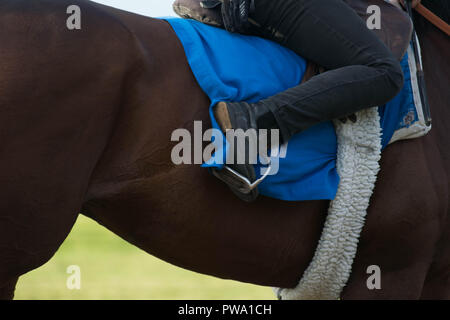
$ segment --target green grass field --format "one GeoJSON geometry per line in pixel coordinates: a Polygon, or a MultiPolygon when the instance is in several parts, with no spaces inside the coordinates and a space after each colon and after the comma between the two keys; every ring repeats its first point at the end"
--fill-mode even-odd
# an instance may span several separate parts
{"type": "Polygon", "coordinates": [[[124,241],[88,218],[80,216],[73,230],[52,260],[40,268],[21,277],[16,290],[16,299],[163,299],[271,299],[275,298],[270,288],[256,286],[218,279],[184,270],[166,263],[149,255],[124,241]],[[69,290],[65,284],[70,275],[65,271],[69,265],[78,265],[81,270],[81,290],[69,290]]]}

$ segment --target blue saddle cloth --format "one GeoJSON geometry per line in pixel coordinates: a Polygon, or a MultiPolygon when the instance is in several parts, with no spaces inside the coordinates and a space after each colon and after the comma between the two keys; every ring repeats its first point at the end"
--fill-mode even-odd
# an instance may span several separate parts
{"type": "MultiPolygon", "coordinates": [[[[242,101],[255,102],[273,95],[299,84],[303,77],[306,67],[306,61],[290,50],[271,41],[257,37],[229,33],[224,30],[206,25],[196,21],[176,18],[165,18],[170,24],[183,45],[187,59],[194,75],[203,91],[208,95],[211,101],[210,114],[213,127],[219,129],[212,113],[212,108],[218,101],[242,101]]],[[[336,166],[337,140],[333,124],[326,122],[317,125],[291,138],[288,145],[286,156],[279,159],[279,170],[277,174],[269,176],[259,187],[260,193],[267,196],[288,201],[334,199],[339,182],[336,166]]],[[[403,90],[389,103],[379,108],[383,133],[382,140],[383,148],[387,146],[395,131],[404,125],[402,119],[415,108],[412,92],[411,79],[407,55],[401,62],[405,75],[405,84],[403,90]]],[[[222,167],[212,161],[203,165],[205,167],[222,167]]]]}

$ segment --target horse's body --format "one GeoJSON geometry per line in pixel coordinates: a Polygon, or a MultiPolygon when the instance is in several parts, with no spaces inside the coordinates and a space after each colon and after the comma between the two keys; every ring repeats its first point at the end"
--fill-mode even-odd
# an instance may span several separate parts
{"type": "MultiPolygon", "coordinates": [[[[255,204],[243,203],[205,170],[195,165],[174,166],[171,161],[171,132],[179,127],[193,131],[193,120],[201,120],[208,125],[208,99],[198,86],[189,68],[180,42],[167,22],[134,15],[81,0],[7,0],[0,3],[0,234],[0,297],[11,298],[18,277],[48,261],[67,236],[80,211],[147,252],[174,264],[199,272],[267,286],[294,287],[313,256],[327,212],[328,200],[290,203],[261,197],[255,204]],[[82,29],[70,31],[66,28],[66,7],[77,3],[82,9],[82,29]]],[[[384,150],[380,173],[350,279],[342,298],[450,298],[450,221],[449,217],[450,125],[449,59],[450,43],[447,37],[426,23],[419,23],[431,106],[434,117],[434,128],[427,137],[395,143],[384,150]],[[371,265],[379,265],[382,272],[382,290],[368,290],[366,268],[371,265]]]]}

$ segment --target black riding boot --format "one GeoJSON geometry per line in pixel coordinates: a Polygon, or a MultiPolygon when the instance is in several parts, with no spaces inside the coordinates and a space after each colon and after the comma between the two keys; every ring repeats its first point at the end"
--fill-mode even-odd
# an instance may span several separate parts
{"type": "Polygon", "coordinates": [[[279,129],[274,116],[268,107],[262,103],[258,103],[252,104],[244,102],[236,103],[230,103],[220,102],[215,106],[214,111],[215,117],[222,130],[225,134],[230,130],[242,129],[248,135],[245,135],[245,143],[240,145],[236,134],[227,136],[228,139],[234,139],[230,142],[233,148],[233,154],[232,159],[228,158],[226,169],[220,171],[214,170],[213,172],[217,177],[225,182],[238,197],[245,201],[250,202],[256,199],[258,195],[257,185],[252,187],[256,180],[256,174],[254,168],[254,163],[251,163],[250,159],[257,159],[260,154],[269,156],[270,148],[276,144],[281,144],[281,141],[270,141],[271,131],[279,129]],[[265,150],[260,150],[261,129],[266,129],[265,134],[267,133],[265,150]],[[241,179],[237,179],[237,175],[228,170],[230,169],[241,175],[241,179]],[[245,161],[238,162],[239,157],[245,161]],[[257,154],[251,154],[251,152],[257,152],[257,154]],[[253,144],[254,148],[249,147],[253,144]],[[250,141],[253,137],[254,141],[250,141]],[[244,148],[238,148],[243,146],[244,148]]]}

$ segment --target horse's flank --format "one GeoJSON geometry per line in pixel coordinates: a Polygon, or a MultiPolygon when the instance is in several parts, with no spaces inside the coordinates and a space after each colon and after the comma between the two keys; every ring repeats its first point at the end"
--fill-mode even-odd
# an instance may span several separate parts
{"type": "MultiPolygon", "coordinates": [[[[143,17],[84,1],[9,0],[0,3],[0,92],[0,151],[0,186],[3,197],[0,203],[0,287],[5,286],[22,274],[46,262],[56,251],[69,232],[80,210],[128,241],[148,252],[176,265],[207,274],[268,286],[294,287],[311,260],[322,228],[328,205],[327,201],[292,203],[263,198],[254,204],[242,203],[202,168],[193,165],[175,166],[169,157],[174,143],[169,140],[174,129],[183,128],[193,131],[193,120],[201,120],[207,126],[209,100],[199,88],[188,66],[183,49],[170,26],[164,21],[143,17]],[[83,11],[82,30],[65,29],[66,7],[77,3],[83,11]]],[[[387,148],[383,155],[382,167],[351,278],[343,298],[417,298],[438,295],[450,297],[448,271],[449,242],[447,173],[450,166],[449,129],[445,121],[450,115],[445,107],[450,98],[439,91],[439,85],[448,88],[449,80],[442,71],[450,68],[443,54],[449,43],[427,25],[422,25],[425,66],[428,70],[430,103],[435,119],[435,129],[425,138],[397,143],[387,148]],[[381,266],[385,287],[380,291],[368,291],[366,285],[367,267],[374,264],[381,266]]]]}
{"type": "MultiPolygon", "coordinates": [[[[118,184],[116,169],[108,169],[110,173],[97,175],[113,177],[106,190],[120,188],[111,194],[94,197],[85,206],[91,214],[108,227],[145,250],[179,266],[207,274],[270,286],[294,287],[311,260],[322,228],[328,205],[328,201],[314,201],[298,203],[288,203],[270,199],[260,199],[258,203],[250,205],[242,203],[205,171],[197,166],[173,166],[170,161],[170,133],[177,128],[186,128],[192,132],[193,121],[198,119],[208,124],[206,111],[209,103],[200,91],[188,68],[183,51],[169,26],[160,39],[172,50],[174,60],[170,60],[164,48],[159,48],[168,78],[168,87],[157,92],[171,92],[171,98],[155,99],[150,96],[143,101],[152,101],[149,109],[143,105],[139,118],[146,119],[138,136],[145,137],[135,159],[123,167],[123,162],[115,166],[138,169],[136,178],[126,178],[118,184]],[[182,76],[186,77],[177,85],[169,82],[182,76]],[[159,119],[149,116],[149,112],[160,115],[159,119]],[[121,218],[126,213],[127,219],[121,218]]],[[[377,295],[381,297],[400,296],[418,298],[433,256],[434,248],[443,228],[442,219],[447,216],[447,180],[442,160],[437,152],[437,140],[432,136],[414,141],[402,142],[389,148],[383,155],[382,169],[368,218],[368,225],[362,236],[361,244],[352,275],[344,297],[371,296],[366,287],[367,267],[375,263],[382,268],[385,281],[393,285],[391,289],[377,295]],[[396,287],[400,280],[395,278],[398,272],[417,280],[396,287]],[[414,156],[414,163],[407,160],[414,156]]],[[[150,19],[142,20],[142,27],[137,26],[135,17],[125,23],[136,33],[139,41],[151,47],[160,40],[139,36],[139,30],[150,30],[150,19]]],[[[108,158],[116,160],[131,153],[120,150],[108,158]]],[[[123,139],[126,130],[117,132],[117,139],[123,139]]],[[[93,183],[103,180],[94,175],[93,183]]],[[[144,85],[143,96],[149,87],[144,85]]],[[[430,84],[436,79],[429,79],[430,84]]]]}
{"type": "Polygon", "coordinates": [[[110,10],[135,36],[142,56],[141,62],[149,71],[140,74],[132,80],[124,103],[108,145],[92,177],[83,212],[93,217],[121,236],[145,250],[167,261],[199,272],[256,283],[268,285],[281,284],[285,286],[293,285],[299,276],[298,268],[305,268],[313,254],[328,202],[318,202],[301,205],[309,212],[304,214],[303,221],[298,221],[300,209],[297,205],[266,199],[252,206],[240,202],[205,170],[193,165],[175,166],[170,159],[171,149],[176,144],[169,140],[174,129],[185,128],[192,132],[194,119],[203,121],[205,127],[210,125],[207,112],[210,101],[200,89],[189,68],[182,47],[171,28],[166,22],[124,14],[115,10],[110,10]],[[285,274],[295,275],[293,279],[284,279],[285,274]],[[309,230],[303,230],[305,224],[310,225],[309,230]]]}

